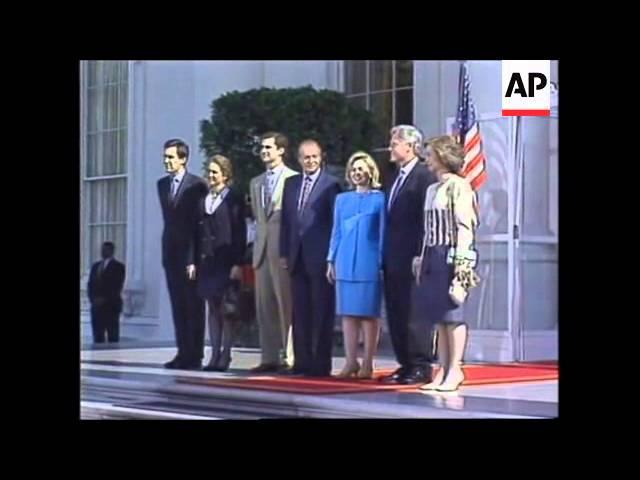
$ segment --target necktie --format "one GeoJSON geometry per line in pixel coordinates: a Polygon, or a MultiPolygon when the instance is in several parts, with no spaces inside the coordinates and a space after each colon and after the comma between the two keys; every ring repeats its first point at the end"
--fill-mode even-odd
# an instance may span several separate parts
{"type": "Polygon", "coordinates": [[[172,182],[172,186],[171,193],[172,199],[174,199],[176,195],[179,185],[180,182],[178,178],[176,177],[175,176],[172,182]]]}
{"type": "Polygon", "coordinates": [[[298,210],[300,212],[304,211],[311,189],[312,184],[312,180],[310,176],[305,176],[305,180],[304,183],[301,197],[298,210]]]}
{"type": "Polygon", "coordinates": [[[265,185],[265,208],[268,208],[271,202],[272,198],[272,194],[274,174],[273,170],[268,170],[267,173],[265,185]]]}
{"type": "Polygon", "coordinates": [[[400,173],[397,178],[392,187],[390,194],[388,206],[388,209],[390,209],[401,186],[405,174],[403,170],[401,170],[400,173]]]}

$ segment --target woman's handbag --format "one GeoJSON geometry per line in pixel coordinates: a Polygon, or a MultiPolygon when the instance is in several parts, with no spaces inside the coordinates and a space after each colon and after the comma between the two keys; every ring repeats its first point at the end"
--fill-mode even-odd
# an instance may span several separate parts
{"type": "Polygon", "coordinates": [[[223,297],[222,306],[222,311],[225,318],[236,319],[238,315],[239,311],[240,297],[240,282],[233,279],[229,284],[225,290],[223,297]]]}

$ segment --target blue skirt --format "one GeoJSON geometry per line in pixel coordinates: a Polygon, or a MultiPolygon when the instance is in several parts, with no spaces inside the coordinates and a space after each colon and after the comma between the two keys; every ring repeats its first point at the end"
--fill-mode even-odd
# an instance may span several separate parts
{"type": "Polygon", "coordinates": [[[372,317],[379,318],[381,314],[381,304],[382,290],[380,281],[362,282],[358,282],[339,280],[336,283],[336,315],[372,317]]]}
{"type": "Polygon", "coordinates": [[[440,323],[463,323],[463,309],[453,302],[448,294],[454,275],[454,266],[446,263],[446,258],[449,247],[443,246],[428,247],[423,264],[420,285],[413,283],[412,292],[412,318],[419,322],[427,322],[432,325],[440,323]]]}

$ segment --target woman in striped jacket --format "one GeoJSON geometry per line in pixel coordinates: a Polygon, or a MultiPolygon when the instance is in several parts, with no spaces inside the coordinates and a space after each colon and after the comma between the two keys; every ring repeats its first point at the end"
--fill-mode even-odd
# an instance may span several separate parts
{"type": "Polygon", "coordinates": [[[464,162],[463,149],[452,136],[440,136],[429,141],[426,150],[426,164],[439,180],[427,188],[424,207],[424,234],[420,253],[413,260],[413,272],[418,287],[414,288],[413,315],[419,315],[437,330],[437,353],[441,367],[431,383],[421,386],[421,390],[455,391],[465,378],[461,366],[467,338],[467,326],[462,317],[461,305],[465,301],[468,289],[477,285],[478,278],[474,270],[476,260],[475,245],[475,233],[478,222],[476,196],[468,181],[459,174],[464,162]]]}

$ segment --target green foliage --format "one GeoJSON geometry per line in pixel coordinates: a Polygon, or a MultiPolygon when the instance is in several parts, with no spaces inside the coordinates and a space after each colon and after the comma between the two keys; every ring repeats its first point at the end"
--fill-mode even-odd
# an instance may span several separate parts
{"type": "Polygon", "coordinates": [[[289,137],[290,146],[286,161],[290,167],[298,169],[297,158],[297,147],[300,141],[309,138],[317,139],[324,148],[330,170],[338,171],[344,166],[349,156],[357,150],[371,151],[375,141],[382,133],[371,112],[350,102],[343,94],[329,90],[316,90],[310,86],[299,88],[271,89],[267,88],[255,89],[243,92],[233,91],[222,96],[211,103],[211,119],[201,121],[200,146],[208,158],[215,154],[226,155],[233,163],[236,186],[243,192],[247,192],[250,179],[265,171],[259,156],[259,135],[271,130],[278,131],[289,137]]]}

